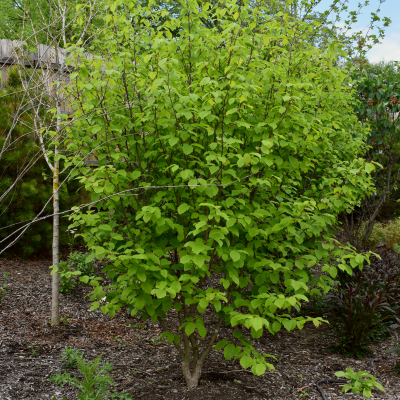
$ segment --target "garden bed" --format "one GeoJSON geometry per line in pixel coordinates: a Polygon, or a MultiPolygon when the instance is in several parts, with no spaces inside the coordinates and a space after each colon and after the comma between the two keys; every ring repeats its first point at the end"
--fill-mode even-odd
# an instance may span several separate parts
{"type": "MultiPolygon", "coordinates": [[[[56,387],[48,378],[66,369],[61,362],[61,351],[65,346],[79,348],[88,360],[102,354],[104,360],[112,363],[114,367],[111,375],[115,383],[115,390],[128,392],[135,399],[177,399],[181,400],[214,399],[222,400],[257,399],[289,400],[296,399],[322,399],[314,386],[317,381],[324,378],[335,378],[334,373],[349,366],[356,370],[363,370],[371,372],[385,388],[385,394],[374,390],[373,397],[386,400],[400,399],[400,379],[395,372],[396,356],[385,351],[398,342],[394,337],[371,346],[373,358],[358,360],[328,353],[323,350],[331,344],[333,339],[326,326],[316,328],[309,324],[304,330],[291,332],[282,331],[274,336],[267,334],[254,342],[257,349],[277,357],[278,361],[273,361],[276,370],[257,377],[243,370],[238,362],[234,363],[225,360],[221,352],[211,353],[206,362],[199,387],[191,390],[187,389],[182,374],[178,355],[174,348],[159,339],[161,331],[159,326],[148,321],[144,322],[131,317],[123,312],[112,319],[98,310],[90,312],[90,300],[84,297],[91,289],[80,285],[69,295],[60,295],[60,311],[65,323],[56,328],[49,325],[50,313],[51,279],[49,271],[50,259],[24,261],[16,258],[0,259],[0,277],[6,272],[11,273],[7,280],[9,287],[0,306],[0,396],[1,400],[42,399],[75,400],[78,394],[70,387],[56,387]]],[[[326,384],[322,387],[328,400],[357,399],[362,396],[352,394],[342,395],[340,385],[326,384]]],[[[221,338],[228,335],[228,327],[221,331],[221,338]]],[[[69,370],[72,375],[77,370],[69,370]]]]}

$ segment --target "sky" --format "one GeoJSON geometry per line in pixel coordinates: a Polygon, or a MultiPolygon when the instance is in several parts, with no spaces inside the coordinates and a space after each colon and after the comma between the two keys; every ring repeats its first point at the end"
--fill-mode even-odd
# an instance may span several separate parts
{"type": "MultiPolygon", "coordinates": [[[[386,0],[381,6],[379,16],[382,17],[386,16],[392,19],[392,23],[385,31],[385,37],[380,44],[375,45],[367,54],[367,56],[370,62],[389,61],[400,61],[400,0],[386,0]]],[[[357,24],[354,27],[357,32],[370,24],[370,13],[375,12],[379,4],[379,0],[370,0],[370,4],[362,9],[362,14],[359,15],[357,24]]],[[[322,0],[320,5],[315,9],[319,11],[323,11],[327,9],[331,3],[331,0],[322,0]]],[[[349,0],[349,12],[358,9],[358,3],[364,0],[349,0]]]]}

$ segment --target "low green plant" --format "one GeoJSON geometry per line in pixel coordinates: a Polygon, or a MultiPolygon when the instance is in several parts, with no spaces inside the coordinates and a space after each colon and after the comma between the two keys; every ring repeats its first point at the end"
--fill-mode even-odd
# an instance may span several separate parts
{"type": "Polygon", "coordinates": [[[77,357],[82,356],[81,352],[77,349],[65,347],[62,351],[62,354],[61,361],[65,367],[70,368],[76,368],[77,366],[77,357]]]}
{"type": "Polygon", "coordinates": [[[120,344],[122,345],[123,344],[123,340],[119,339],[121,338],[115,337],[114,336],[114,340],[120,344]]]}
{"type": "Polygon", "coordinates": [[[162,344],[161,337],[160,335],[156,335],[152,337],[151,340],[152,345],[157,346],[155,345],[160,345],[162,344]]]}
{"type": "Polygon", "coordinates": [[[370,236],[367,245],[375,246],[381,243],[385,244],[387,248],[395,250],[397,253],[400,248],[400,218],[397,218],[385,224],[381,223],[376,223],[370,236]]]}
{"type": "Polygon", "coordinates": [[[40,348],[40,346],[37,346],[32,345],[28,346],[28,347],[31,351],[29,356],[32,357],[36,357],[38,356],[38,352],[40,348]]]}
{"type": "Polygon", "coordinates": [[[10,273],[7,272],[3,274],[3,278],[4,279],[0,280],[0,303],[1,305],[4,296],[9,287],[8,288],[7,282],[6,284],[8,278],[10,274],[10,273]]]}
{"type": "Polygon", "coordinates": [[[342,388],[342,392],[346,393],[351,390],[354,394],[362,393],[363,397],[371,398],[371,392],[374,387],[384,392],[385,391],[382,385],[376,381],[376,377],[364,371],[354,372],[351,367],[347,367],[345,371],[340,371],[335,373],[336,377],[344,378],[351,381],[342,388]]]}
{"type": "Polygon", "coordinates": [[[92,275],[95,270],[95,264],[92,262],[86,262],[86,254],[79,252],[72,252],[68,257],[67,261],[63,261],[59,263],[60,279],[60,292],[66,294],[71,293],[74,288],[78,285],[78,281],[76,277],[79,275],[92,275]]]}
{"type": "Polygon", "coordinates": [[[83,380],[79,379],[75,376],[71,376],[69,373],[65,372],[63,374],[59,373],[49,379],[59,386],[63,386],[69,384],[77,388],[80,392],[77,397],[80,400],[98,400],[107,399],[132,400],[131,396],[125,393],[118,394],[118,393],[110,391],[110,387],[115,384],[109,374],[112,369],[112,363],[101,363],[101,355],[99,356],[91,362],[84,359],[81,353],[78,349],[69,349],[65,348],[65,351],[67,362],[71,362],[76,363],[77,368],[83,376],[83,380]]]}

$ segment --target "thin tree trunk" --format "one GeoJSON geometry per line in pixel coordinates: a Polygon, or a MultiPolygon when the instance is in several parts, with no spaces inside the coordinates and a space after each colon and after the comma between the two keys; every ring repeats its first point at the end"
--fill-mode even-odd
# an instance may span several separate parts
{"type": "MultiPolygon", "coordinates": [[[[59,198],[59,162],[56,158],[54,162],[53,179],[53,238],[52,253],[53,265],[59,267],[59,198]]],[[[59,273],[52,274],[52,300],[51,323],[54,327],[59,325],[59,273]]],[[[58,146],[55,149],[55,156],[57,159],[57,154],[59,153],[58,146]]]]}

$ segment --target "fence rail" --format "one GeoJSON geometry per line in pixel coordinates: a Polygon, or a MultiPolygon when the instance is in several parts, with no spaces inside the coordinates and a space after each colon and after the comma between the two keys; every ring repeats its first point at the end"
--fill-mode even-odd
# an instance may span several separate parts
{"type": "MultiPolygon", "coordinates": [[[[29,68],[48,69],[55,71],[62,71],[63,74],[68,75],[73,71],[73,67],[66,65],[67,52],[64,49],[42,44],[37,45],[37,52],[28,52],[24,49],[25,45],[25,42],[14,40],[0,39],[0,63],[1,77],[0,81],[1,89],[7,83],[9,75],[8,72],[11,66],[19,64],[29,68]]],[[[94,57],[89,53],[84,53],[85,58],[90,59],[94,57]]]]}

